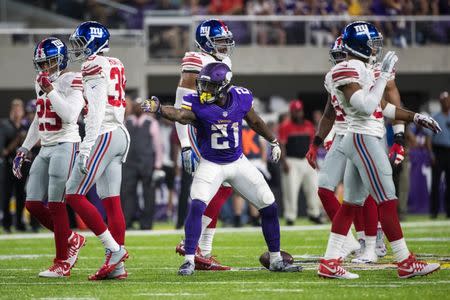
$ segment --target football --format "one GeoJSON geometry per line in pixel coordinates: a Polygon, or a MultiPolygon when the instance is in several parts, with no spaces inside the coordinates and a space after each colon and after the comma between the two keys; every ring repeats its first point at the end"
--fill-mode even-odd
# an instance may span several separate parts
{"type": "MultiPolygon", "coordinates": [[[[268,251],[267,251],[261,255],[259,259],[260,262],[262,266],[263,266],[267,269],[269,269],[270,263],[270,256],[268,251]]],[[[284,251],[280,251],[281,253],[281,255],[284,261],[290,264],[294,264],[294,260],[293,256],[288,253],[284,251]]]]}

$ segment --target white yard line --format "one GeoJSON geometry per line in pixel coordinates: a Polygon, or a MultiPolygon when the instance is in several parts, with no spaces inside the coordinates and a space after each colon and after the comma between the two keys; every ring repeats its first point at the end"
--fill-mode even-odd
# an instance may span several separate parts
{"type": "Polygon", "coordinates": [[[168,297],[179,296],[205,296],[208,294],[202,293],[188,293],[184,292],[176,293],[164,293],[158,292],[160,293],[142,293],[132,295],[134,296],[145,296],[162,297],[166,296],[168,297]]]}
{"type": "MultiPolygon", "coordinates": [[[[299,285],[329,285],[329,280],[315,281],[241,281],[238,279],[235,281],[210,281],[206,282],[188,281],[150,281],[152,280],[144,281],[127,281],[125,285],[146,285],[150,284],[159,285],[211,285],[243,285],[247,284],[252,285],[252,284],[265,285],[283,285],[287,283],[299,285]]],[[[393,277],[394,282],[378,282],[380,281],[362,282],[355,280],[353,284],[339,284],[335,287],[343,286],[348,287],[354,287],[358,288],[375,286],[384,287],[388,287],[392,285],[410,286],[411,285],[427,285],[450,284],[450,280],[421,281],[417,280],[404,280],[393,277]]],[[[102,282],[94,282],[86,280],[87,281],[75,282],[73,281],[69,282],[65,281],[31,282],[0,282],[0,285],[52,285],[91,285],[102,284],[102,282]]],[[[338,281],[342,283],[346,281],[338,281]]]]}
{"type": "MultiPolygon", "coordinates": [[[[156,236],[175,235],[184,236],[184,230],[171,230],[161,230],[145,231],[135,230],[127,231],[127,236],[156,236]]],[[[32,233],[23,234],[18,233],[14,234],[6,234],[0,235],[0,240],[36,239],[51,238],[53,237],[53,233],[32,233]]],[[[409,222],[402,223],[402,228],[441,227],[450,226],[450,221],[443,220],[441,221],[431,221],[409,222]]],[[[325,224],[323,225],[312,225],[290,226],[281,226],[281,230],[286,232],[293,231],[316,231],[329,230],[331,225],[329,224],[325,224]]],[[[217,233],[229,233],[233,234],[240,233],[250,233],[255,232],[260,233],[262,228],[256,227],[245,227],[243,228],[218,228],[217,233]]],[[[92,232],[81,232],[85,236],[94,236],[92,232]]]]}

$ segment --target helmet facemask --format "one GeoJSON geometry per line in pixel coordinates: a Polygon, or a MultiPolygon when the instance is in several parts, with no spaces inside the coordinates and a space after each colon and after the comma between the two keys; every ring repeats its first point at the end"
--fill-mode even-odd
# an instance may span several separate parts
{"type": "Polygon", "coordinates": [[[335,65],[347,59],[347,52],[346,52],[341,49],[331,49],[329,52],[329,59],[332,64],[335,65]]]}
{"type": "Polygon", "coordinates": [[[72,62],[83,61],[90,55],[91,55],[91,50],[86,47],[88,43],[88,42],[85,37],[72,35],[69,39],[69,40],[71,47],[68,52],[69,52],[70,61],[72,62]]]}
{"type": "Polygon", "coordinates": [[[369,62],[370,64],[374,64],[379,61],[381,61],[383,52],[383,38],[381,37],[376,37],[378,38],[374,38],[368,41],[368,45],[372,50],[372,54],[369,58],[369,62]]]}
{"type": "Polygon", "coordinates": [[[225,81],[221,82],[214,82],[209,80],[208,76],[203,75],[202,77],[196,80],[197,91],[200,98],[200,101],[203,105],[204,103],[209,104],[216,102],[216,101],[221,99],[226,95],[222,92],[227,89],[229,83],[225,81]]]}
{"type": "Polygon", "coordinates": [[[43,58],[33,59],[35,69],[37,73],[46,72],[50,75],[49,76],[50,81],[54,82],[59,76],[63,70],[60,69],[60,65],[63,63],[64,57],[63,55],[59,54],[54,56],[43,58]]]}

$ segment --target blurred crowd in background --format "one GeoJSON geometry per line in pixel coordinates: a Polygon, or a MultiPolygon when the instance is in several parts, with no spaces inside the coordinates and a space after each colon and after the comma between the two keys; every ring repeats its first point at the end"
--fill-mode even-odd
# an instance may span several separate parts
{"type": "MultiPolygon", "coordinates": [[[[448,0],[295,0],[115,0],[21,0],[24,2],[35,5],[65,16],[80,20],[87,20],[94,19],[112,28],[142,29],[145,15],[164,16],[215,15],[243,15],[262,16],[266,15],[283,16],[325,16],[329,15],[352,16],[364,15],[385,16],[431,16],[448,15],[450,11],[448,0]]],[[[275,45],[311,43],[317,45],[328,46],[346,22],[322,21],[294,22],[290,21],[276,22],[259,22],[255,23],[237,22],[227,22],[235,37],[237,44],[247,44],[252,40],[250,26],[256,25],[257,43],[263,45],[270,44],[275,45]],[[312,31],[311,40],[307,38],[305,27],[312,31]]],[[[382,28],[386,41],[396,46],[405,47],[410,44],[413,39],[416,44],[439,43],[448,43],[450,39],[450,24],[446,22],[435,22],[425,21],[414,24],[406,20],[400,20],[395,22],[375,22],[378,28],[382,28]]],[[[189,33],[189,28],[181,26],[176,26],[163,29],[170,40],[174,35],[181,36],[189,33]]],[[[188,45],[178,45],[184,49],[188,45]]]]}
{"type": "MultiPolygon", "coordinates": [[[[191,176],[181,170],[180,147],[173,123],[142,112],[140,108],[141,99],[127,98],[126,124],[131,136],[131,146],[127,161],[123,166],[122,204],[128,229],[152,229],[154,222],[165,222],[181,229],[187,214],[191,176]]],[[[306,162],[305,156],[321,116],[321,111],[313,111],[310,121],[305,117],[304,104],[299,98],[288,103],[285,99],[277,98],[268,103],[255,100],[255,108],[278,135],[280,142],[286,146],[287,155],[278,165],[270,162],[267,143],[248,127],[243,127],[243,151],[264,175],[274,193],[286,225],[293,225],[299,216],[307,217],[311,222],[320,224],[326,222],[317,193],[317,174],[306,162]]],[[[450,219],[450,199],[449,190],[450,182],[450,101],[448,92],[441,92],[440,97],[440,110],[433,115],[443,129],[442,133],[435,135],[430,131],[409,124],[406,131],[408,155],[400,168],[394,169],[394,177],[400,202],[400,216],[405,217],[406,213],[427,213],[435,219],[442,210],[450,219]]],[[[27,102],[15,98],[11,103],[9,118],[0,120],[0,196],[2,205],[0,215],[4,232],[32,230],[39,231],[39,224],[25,215],[24,209],[26,176],[22,179],[16,179],[12,173],[12,161],[25,136],[35,113],[35,99],[27,102]]],[[[258,211],[250,206],[238,195],[233,195],[222,210],[221,219],[224,225],[238,227],[248,224],[259,226],[258,211]]],[[[93,186],[87,197],[102,211],[102,205],[93,186]]],[[[25,175],[40,148],[37,144],[24,167],[25,175]]],[[[387,122],[386,148],[393,143],[392,126],[387,122]]],[[[72,227],[84,228],[83,223],[70,211],[72,227]]],[[[84,124],[80,116],[80,136],[84,136],[84,124]]],[[[342,201],[342,185],[335,190],[338,197],[342,201]]],[[[319,157],[323,160],[327,151],[321,148],[319,157]]]]}

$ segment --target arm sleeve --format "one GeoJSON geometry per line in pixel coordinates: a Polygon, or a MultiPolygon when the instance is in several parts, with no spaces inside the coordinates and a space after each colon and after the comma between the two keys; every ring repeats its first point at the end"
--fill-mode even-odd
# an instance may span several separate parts
{"type": "Polygon", "coordinates": [[[51,102],[53,108],[58,115],[66,123],[71,123],[75,121],[78,117],[80,112],[83,107],[84,103],[82,92],[79,90],[71,89],[71,92],[64,100],[59,93],[54,89],[47,95],[51,102]]]}
{"type": "Polygon", "coordinates": [[[158,169],[162,168],[163,160],[163,146],[161,138],[159,123],[155,120],[152,120],[152,122],[150,128],[150,134],[152,137],[153,146],[155,153],[155,159],[154,166],[157,170],[158,169]]]}
{"type": "Polygon", "coordinates": [[[31,124],[26,137],[22,145],[22,147],[26,148],[27,150],[31,150],[35,144],[39,141],[40,137],[39,132],[39,126],[37,117],[35,116],[31,124]]]}
{"type": "MultiPolygon", "coordinates": [[[[188,134],[188,125],[184,125],[177,122],[175,124],[178,137],[179,140],[182,148],[187,147],[191,147],[191,146],[188,134]]],[[[183,100],[184,96],[195,92],[194,90],[181,87],[178,87],[176,91],[176,99],[174,107],[177,108],[183,108],[187,109],[189,103],[183,100]]]]}
{"type": "Polygon", "coordinates": [[[369,115],[373,114],[375,110],[379,105],[383,95],[387,82],[387,80],[382,77],[378,78],[373,87],[369,92],[366,92],[361,89],[355,92],[351,97],[349,101],[352,106],[357,110],[362,113],[369,115]]]}
{"type": "Polygon", "coordinates": [[[104,78],[93,78],[88,81],[85,81],[83,85],[85,94],[88,104],[88,113],[85,120],[86,122],[86,134],[84,139],[80,146],[80,154],[84,155],[89,156],[92,148],[95,143],[99,133],[102,122],[104,118],[107,98],[107,84],[104,78]]]}

